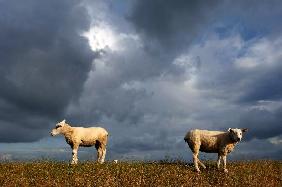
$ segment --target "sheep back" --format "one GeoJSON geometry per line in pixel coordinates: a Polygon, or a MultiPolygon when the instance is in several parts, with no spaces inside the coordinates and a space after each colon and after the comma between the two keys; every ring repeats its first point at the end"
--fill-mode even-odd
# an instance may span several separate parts
{"type": "Polygon", "coordinates": [[[218,131],[212,131],[195,129],[188,132],[187,133],[184,139],[188,144],[193,153],[199,150],[203,152],[212,153],[217,153],[226,146],[228,137],[228,135],[226,132],[218,131]]]}
{"type": "Polygon", "coordinates": [[[106,144],[106,142],[105,142],[107,139],[108,133],[104,128],[98,127],[91,127],[87,128],[81,127],[71,127],[72,131],[71,136],[70,136],[67,138],[66,139],[69,144],[80,144],[78,145],[87,147],[95,145],[98,140],[101,144],[106,144]]]}

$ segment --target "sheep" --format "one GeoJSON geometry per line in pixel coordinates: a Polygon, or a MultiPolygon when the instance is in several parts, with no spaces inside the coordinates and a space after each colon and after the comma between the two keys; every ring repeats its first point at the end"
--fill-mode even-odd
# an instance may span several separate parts
{"type": "Polygon", "coordinates": [[[188,144],[193,154],[193,160],[195,168],[197,172],[200,172],[198,165],[199,163],[205,170],[206,166],[199,160],[198,155],[200,150],[202,152],[213,153],[217,153],[218,155],[217,164],[217,168],[220,169],[220,163],[222,159],[223,161],[223,168],[225,173],[229,172],[226,168],[226,158],[228,153],[232,152],[236,144],[241,141],[243,133],[245,133],[248,129],[229,128],[227,132],[219,131],[212,131],[195,129],[187,132],[187,133],[184,139],[188,144]]]}
{"type": "Polygon", "coordinates": [[[55,128],[51,131],[51,135],[54,136],[61,134],[64,135],[66,142],[71,146],[72,150],[72,160],[71,164],[77,164],[78,160],[77,154],[79,146],[86,147],[90,147],[94,145],[97,151],[97,159],[98,163],[104,163],[105,158],[106,154],[106,148],[108,137],[108,133],[104,128],[98,127],[91,127],[87,128],[81,127],[71,127],[68,123],[67,125],[66,120],[60,121],[62,122],[57,123],[55,128]]]}

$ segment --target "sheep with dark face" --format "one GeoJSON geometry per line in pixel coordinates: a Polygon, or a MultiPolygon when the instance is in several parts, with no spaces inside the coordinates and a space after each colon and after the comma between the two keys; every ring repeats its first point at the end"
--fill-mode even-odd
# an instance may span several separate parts
{"type": "Polygon", "coordinates": [[[72,127],[63,120],[63,121],[57,123],[55,128],[51,131],[51,135],[54,136],[60,134],[64,135],[66,142],[71,146],[72,150],[72,164],[77,164],[78,160],[77,154],[79,146],[85,147],[89,147],[94,146],[97,150],[97,160],[99,163],[103,163],[105,159],[106,153],[106,148],[108,136],[108,132],[103,128],[99,127],[91,127],[87,128],[81,127],[72,127]]]}
{"type": "Polygon", "coordinates": [[[203,152],[212,153],[218,153],[217,167],[220,168],[220,163],[222,159],[223,161],[224,172],[229,172],[226,168],[226,156],[231,152],[232,152],[236,144],[241,141],[243,134],[248,130],[246,129],[239,129],[237,128],[233,129],[229,128],[227,132],[219,131],[212,131],[195,129],[188,132],[187,133],[184,139],[188,144],[193,154],[193,161],[197,172],[199,172],[200,171],[198,165],[199,164],[204,168],[206,168],[204,164],[200,161],[198,157],[199,151],[203,152]]]}

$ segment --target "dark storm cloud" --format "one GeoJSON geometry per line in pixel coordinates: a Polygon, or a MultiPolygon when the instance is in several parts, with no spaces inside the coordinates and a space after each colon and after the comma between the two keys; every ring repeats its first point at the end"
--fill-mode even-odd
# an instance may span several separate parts
{"type": "Polygon", "coordinates": [[[279,36],[282,30],[282,25],[277,23],[279,22],[277,18],[282,16],[282,2],[279,0],[275,0],[267,1],[263,0],[259,1],[253,0],[245,0],[247,1],[242,0],[236,1],[228,0],[223,2],[220,12],[222,12],[224,17],[221,17],[220,21],[225,24],[229,26],[227,22],[229,22],[237,25],[239,24],[242,28],[239,29],[243,37],[247,39],[251,38],[257,35],[261,36],[265,34],[276,36],[279,36]]]}
{"type": "Polygon", "coordinates": [[[159,0],[155,1],[145,0],[136,2],[129,19],[133,24],[138,32],[144,35],[148,46],[156,47],[155,42],[160,43],[157,47],[162,47],[171,50],[181,50],[181,48],[189,45],[191,41],[194,41],[202,37],[213,28],[223,28],[227,29],[240,26],[239,31],[243,36],[247,38],[265,34],[279,34],[282,28],[277,18],[282,16],[281,1],[277,0],[267,1],[257,1],[253,0],[241,1],[234,1],[228,0],[222,1],[214,0],[210,1],[194,0],[189,0],[163,1],[159,0]]]}
{"type": "Polygon", "coordinates": [[[169,148],[173,142],[170,142],[167,137],[167,132],[166,134],[163,130],[162,132],[156,132],[155,131],[154,136],[147,134],[140,134],[140,136],[136,137],[130,137],[121,139],[114,142],[112,146],[111,146],[114,152],[119,153],[128,153],[135,150],[142,151],[143,151],[164,150],[169,148]],[[166,141],[166,144],[162,143],[166,141]]]}
{"type": "Polygon", "coordinates": [[[185,46],[189,45],[197,36],[202,33],[202,29],[206,27],[208,22],[211,22],[214,14],[218,5],[219,1],[204,1],[190,0],[164,1],[158,0],[154,1],[147,0],[143,1],[137,1],[135,6],[132,11],[132,15],[128,19],[133,23],[137,30],[139,32],[143,34],[147,40],[146,43],[149,47],[162,47],[169,50],[173,51],[180,50],[185,46]]]}
{"type": "Polygon", "coordinates": [[[239,123],[240,127],[246,127],[250,129],[248,133],[247,139],[253,138],[264,139],[266,138],[278,136],[282,134],[282,127],[281,129],[282,119],[281,117],[282,113],[282,109],[281,107],[273,111],[269,111],[265,109],[257,109],[259,108],[252,109],[243,113],[240,117],[239,123]]]}
{"type": "Polygon", "coordinates": [[[56,121],[61,118],[65,108],[71,100],[75,100],[79,95],[90,68],[93,55],[89,47],[87,40],[79,35],[84,31],[88,30],[90,21],[84,8],[80,6],[79,1],[71,0],[55,1],[57,0],[45,1],[30,0],[24,1],[12,1],[0,1],[0,55],[1,59],[0,72],[0,84],[1,88],[0,92],[1,102],[1,129],[0,141],[4,142],[17,141],[31,141],[36,140],[41,137],[44,131],[48,131],[50,121],[56,121]],[[10,131],[17,131],[17,140],[13,139],[14,135],[8,135],[10,131]]]}
{"type": "Polygon", "coordinates": [[[282,88],[281,81],[282,77],[281,72],[282,72],[282,68],[281,61],[282,63],[282,58],[277,60],[279,60],[276,65],[269,68],[265,68],[264,71],[260,70],[252,73],[256,73],[255,79],[252,82],[252,86],[248,87],[245,88],[245,95],[243,95],[240,99],[240,101],[245,102],[253,102],[261,100],[281,100],[282,98],[282,88]]]}

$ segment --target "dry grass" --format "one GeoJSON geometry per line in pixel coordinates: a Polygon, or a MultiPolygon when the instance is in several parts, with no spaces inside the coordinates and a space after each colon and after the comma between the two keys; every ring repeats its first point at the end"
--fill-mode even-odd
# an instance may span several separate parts
{"type": "Polygon", "coordinates": [[[72,166],[64,162],[40,161],[31,163],[16,162],[8,163],[0,163],[0,186],[282,186],[282,161],[259,161],[237,162],[228,163],[229,174],[217,171],[216,167],[214,162],[207,162],[207,170],[202,170],[201,174],[196,174],[192,165],[181,162],[169,162],[165,161],[161,162],[146,163],[142,162],[124,162],[116,164],[112,163],[99,164],[91,162],[87,162],[72,166]]]}

